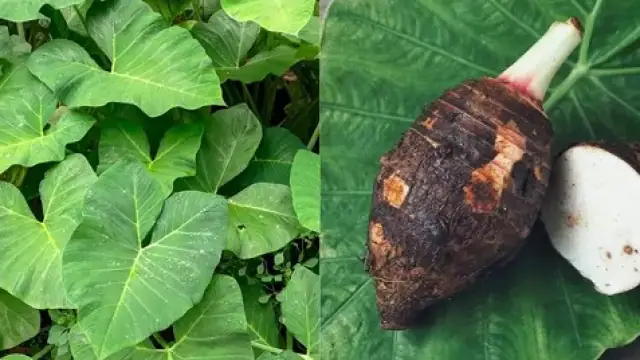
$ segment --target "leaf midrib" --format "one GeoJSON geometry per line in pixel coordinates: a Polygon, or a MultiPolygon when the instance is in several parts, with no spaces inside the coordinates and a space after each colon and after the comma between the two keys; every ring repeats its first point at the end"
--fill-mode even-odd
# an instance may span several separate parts
{"type": "MultiPolygon", "coordinates": [[[[70,63],[87,69],[92,72],[96,72],[101,75],[109,77],[109,76],[120,77],[131,80],[136,81],[170,91],[182,94],[190,97],[196,99],[200,99],[204,100],[208,99],[204,96],[199,96],[197,92],[195,93],[187,92],[178,88],[167,86],[163,84],[158,83],[142,78],[128,74],[121,73],[115,72],[108,72],[101,69],[90,66],[86,64],[75,61],[70,62],[70,63]]],[[[53,56],[50,57],[55,58],[60,61],[67,62],[68,60],[53,56]]]]}

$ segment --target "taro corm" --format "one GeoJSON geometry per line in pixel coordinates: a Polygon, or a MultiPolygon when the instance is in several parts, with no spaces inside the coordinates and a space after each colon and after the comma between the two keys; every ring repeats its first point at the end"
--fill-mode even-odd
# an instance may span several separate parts
{"type": "Polygon", "coordinates": [[[541,219],[545,226],[555,249],[585,277],[591,281],[598,292],[607,295],[613,295],[628,291],[640,285],[640,229],[637,209],[640,202],[640,144],[619,144],[600,141],[575,145],[562,153],[555,162],[550,181],[548,193],[541,210],[541,219]]]}
{"type": "Polygon", "coordinates": [[[425,308],[464,289],[494,264],[505,264],[518,252],[535,221],[544,197],[550,172],[550,145],[553,131],[542,106],[542,100],[551,81],[560,67],[581,41],[582,27],[577,19],[573,18],[564,23],[556,23],[523,55],[498,77],[468,80],[449,90],[427,106],[400,141],[381,158],[381,168],[375,182],[369,226],[366,267],[374,280],[382,329],[405,329],[419,325],[415,320],[425,308]]]}

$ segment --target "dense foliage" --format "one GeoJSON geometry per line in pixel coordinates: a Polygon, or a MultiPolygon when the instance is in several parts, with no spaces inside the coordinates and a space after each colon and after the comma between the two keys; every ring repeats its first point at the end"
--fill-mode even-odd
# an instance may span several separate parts
{"type": "Polygon", "coordinates": [[[11,0],[0,2],[0,334],[0,356],[4,359],[77,359],[86,360],[231,358],[236,359],[310,359],[318,357],[319,307],[318,248],[320,205],[320,171],[318,155],[318,57],[321,25],[314,0],[295,0],[276,8],[267,1],[79,0],[11,0]]]}

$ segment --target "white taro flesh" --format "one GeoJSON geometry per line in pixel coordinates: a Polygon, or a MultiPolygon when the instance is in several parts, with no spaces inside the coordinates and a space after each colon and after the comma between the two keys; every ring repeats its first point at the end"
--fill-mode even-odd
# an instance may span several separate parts
{"type": "Polygon", "coordinates": [[[621,145],[602,143],[592,143],[573,146],[559,156],[554,165],[547,194],[541,212],[541,219],[545,226],[554,248],[575,268],[586,278],[592,282],[599,293],[613,295],[628,291],[640,285],[640,202],[640,162],[638,158],[638,145],[621,145]]]}

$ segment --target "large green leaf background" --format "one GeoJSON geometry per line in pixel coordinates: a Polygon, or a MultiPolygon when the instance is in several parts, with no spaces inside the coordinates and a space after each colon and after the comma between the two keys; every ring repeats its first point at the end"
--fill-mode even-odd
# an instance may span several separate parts
{"type": "Polygon", "coordinates": [[[372,188],[381,154],[391,148],[419,113],[423,105],[439,96],[443,91],[468,78],[497,75],[520,56],[554,22],[577,16],[585,23],[584,42],[558,74],[545,101],[556,135],[556,151],[575,141],[596,138],[640,138],[640,60],[636,46],[640,35],[640,18],[631,15],[639,10],[637,3],[600,0],[501,0],[481,1],[408,0],[391,2],[380,0],[337,0],[332,4],[327,18],[321,71],[322,171],[323,240],[322,245],[322,350],[324,359],[480,359],[487,360],[526,359],[597,359],[605,349],[632,341],[640,329],[640,295],[637,290],[610,298],[599,294],[550,248],[543,228],[539,223],[529,239],[529,244],[509,267],[490,276],[466,292],[429,311],[424,329],[405,331],[381,331],[372,283],[358,257],[364,250],[372,188]]]}

